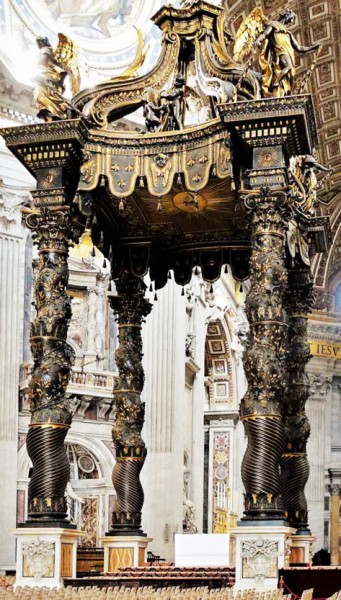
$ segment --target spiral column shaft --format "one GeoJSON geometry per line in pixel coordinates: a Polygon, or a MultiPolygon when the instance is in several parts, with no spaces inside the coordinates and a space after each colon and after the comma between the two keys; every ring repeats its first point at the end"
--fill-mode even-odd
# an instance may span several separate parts
{"type": "Polygon", "coordinates": [[[64,444],[65,437],[71,422],[71,416],[65,397],[73,356],[70,348],[66,341],[68,326],[71,315],[70,299],[66,292],[68,280],[68,252],[75,230],[72,226],[69,206],[51,206],[33,210],[26,210],[26,224],[33,232],[33,238],[39,249],[39,263],[35,285],[34,296],[36,315],[31,325],[30,343],[34,361],[29,388],[29,397],[32,417],[27,438],[27,449],[33,465],[33,471],[28,490],[28,521],[65,521],[67,516],[65,490],[70,474],[70,468],[64,444]]]}
{"type": "Polygon", "coordinates": [[[283,497],[283,506],[291,526],[297,528],[297,534],[309,534],[307,503],[304,491],[309,475],[309,467],[306,449],[307,441],[310,434],[310,426],[305,410],[305,405],[309,395],[309,380],[305,370],[310,357],[310,350],[307,338],[307,327],[308,315],[312,307],[313,299],[313,284],[309,266],[295,264],[288,270],[288,283],[285,298],[285,305],[288,317],[288,330],[286,364],[287,374],[287,386],[282,411],[285,430],[285,447],[281,462],[281,482],[283,497]]]}
{"type": "Polygon", "coordinates": [[[119,345],[115,355],[118,373],[114,388],[115,416],[115,422],[113,428],[113,437],[116,453],[116,462],[113,472],[113,482],[117,496],[110,534],[115,535],[142,535],[141,526],[141,513],[144,500],[143,490],[139,477],[147,452],[141,434],[144,421],[144,405],[141,401],[141,394],[144,383],[144,373],[142,365],[142,344],[141,329],[142,323],[151,310],[151,305],[145,297],[145,291],[146,287],[143,281],[126,270],[119,279],[115,280],[117,295],[110,298],[111,305],[115,313],[118,324],[119,336],[119,345]]]}
{"type": "Polygon", "coordinates": [[[249,338],[243,360],[248,384],[248,389],[241,403],[240,412],[247,437],[248,443],[242,464],[242,478],[245,489],[245,520],[260,520],[267,521],[284,519],[284,514],[282,506],[279,467],[284,445],[284,429],[281,417],[280,403],[285,383],[284,360],[286,331],[287,327],[283,299],[287,278],[287,273],[284,262],[285,232],[287,220],[286,201],[285,194],[273,195],[269,189],[261,189],[258,195],[250,195],[244,198],[245,204],[252,217],[252,248],[250,268],[251,287],[246,300],[246,310],[250,326],[249,338]]]}

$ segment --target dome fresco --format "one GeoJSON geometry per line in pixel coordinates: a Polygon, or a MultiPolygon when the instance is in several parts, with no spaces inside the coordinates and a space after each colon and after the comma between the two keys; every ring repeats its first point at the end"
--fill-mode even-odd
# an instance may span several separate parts
{"type": "Polygon", "coordinates": [[[92,85],[125,69],[134,59],[138,42],[137,29],[143,32],[145,48],[148,48],[146,60],[142,68],[143,71],[148,70],[150,64],[154,64],[159,48],[160,31],[152,24],[151,17],[163,4],[162,0],[147,2],[143,0],[66,0],[5,0],[0,7],[0,22],[2,37],[0,48],[10,61],[17,62],[13,60],[13,50],[22,55],[27,67],[24,72],[25,79],[29,79],[34,73],[35,58],[37,54],[35,38],[39,36],[47,36],[53,46],[57,40],[57,33],[61,32],[72,38],[79,48],[85,85],[92,85]]]}

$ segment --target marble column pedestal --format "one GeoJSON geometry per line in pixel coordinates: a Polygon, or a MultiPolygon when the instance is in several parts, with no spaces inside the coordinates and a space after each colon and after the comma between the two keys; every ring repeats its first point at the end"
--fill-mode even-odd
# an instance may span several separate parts
{"type": "Polygon", "coordinates": [[[146,552],[148,544],[153,539],[151,538],[140,536],[107,536],[99,539],[101,540],[104,550],[104,573],[113,573],[122,567],[136,567],[146,563],[146,552]]]}
{"type": "Polygon", "coordinates": [[[289,565],[291,546],[291,537],[295,532],[295,530],[283,525],[265,525],[241,525],[231,531],[236,540],[236,580],[235,589],[238,590],[254,588],[258,591],[265,591],[273,589],[277,589],[278,575],[279,569],[289,565]]]}
{"type": "Polygon", "coordinates": [[[296,535],[294,534],[291,538],[291,544],[290,565],[301,564],[311,565],[312,561],[314,541],[315,542],[317,538],[310,535],[296,535]]]}
{"type": "Polygon", "coordinates": [[[69,577],[76,578],[76,563],[77,539],[85,534],[81,531],[69,528],[45,527],[25,527],[14,530],[17,542],[16,577],[15,587],[20,586],[58,588],[63,586],[63,578],[69,577]]]}

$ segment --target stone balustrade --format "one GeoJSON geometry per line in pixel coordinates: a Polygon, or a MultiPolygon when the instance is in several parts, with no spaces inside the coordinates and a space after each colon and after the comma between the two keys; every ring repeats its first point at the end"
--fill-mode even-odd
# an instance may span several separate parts
{"type": "MultiPolygon", "coordinates": [[[[86,368],[82,368],[78,366],[73,366],[71,372],[69,384],[67,390],[67,394],[72,395],[85,395],[100,399],[104,398],[109,399],[113,399],[113,394],[112,392],[116,375],[110,371],[97,371],[86,368]]],[[[32,365],[32,361],[27,361],[20,366],[20,378],[19,389],[24,394],[28,387],[28,382],[30,377],[32,365]]]]}

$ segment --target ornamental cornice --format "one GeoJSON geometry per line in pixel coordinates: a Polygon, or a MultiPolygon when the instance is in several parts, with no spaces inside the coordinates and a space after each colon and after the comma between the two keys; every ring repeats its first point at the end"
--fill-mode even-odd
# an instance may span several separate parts
{"type": "Polygon", "coordinates": [[[325,341],[339,343],[341,338],[341,326],[336,323],[325,323],[318,321],[314,321],[308,320],[308,338],[312,340],[312,339],[325,340],[325,341]]]}

